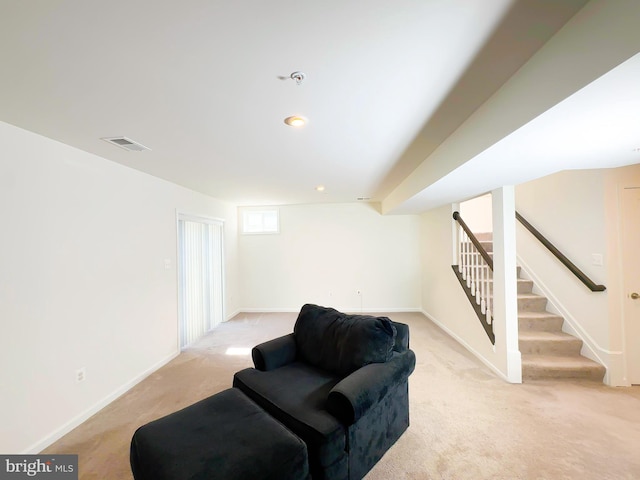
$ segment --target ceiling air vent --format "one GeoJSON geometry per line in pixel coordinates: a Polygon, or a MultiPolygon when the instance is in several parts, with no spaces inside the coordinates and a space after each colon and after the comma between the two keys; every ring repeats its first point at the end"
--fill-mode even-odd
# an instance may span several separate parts
{"type": "Polygon", "coordinates": [[[151,150],[151,149],[126,137],[105,137],[101,139],[103,140],[128,151],[138,151],[151,150]]]}

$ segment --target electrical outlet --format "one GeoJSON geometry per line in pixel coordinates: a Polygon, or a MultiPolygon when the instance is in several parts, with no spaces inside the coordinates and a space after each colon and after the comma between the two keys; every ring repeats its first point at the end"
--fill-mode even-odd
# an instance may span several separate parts
{"type": "Polygon", "coordinates": [[[599,266],[603,266],[603,255],[601,254],[592,254],[592,264],[595,265],[599,266]]]}
{"type": "Polygon", "coordinates": [[[76,383],[79,383],[85,381],[86,377],[86,369],[87,368],[83,367],[77,370],[76,371],[76,383]]]}

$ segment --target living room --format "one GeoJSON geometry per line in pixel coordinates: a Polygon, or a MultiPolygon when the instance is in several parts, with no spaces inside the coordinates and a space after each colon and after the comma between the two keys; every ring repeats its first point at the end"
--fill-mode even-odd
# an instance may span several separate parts
{"type": "MultiPolygon", "coordinates": [[[[225,316],[228,320],[240,312],[297,311],[304,303],[313,302],[351,311],[378,312],[428,312],[446,323],[445,309],[454,308],[453,323],[468,319],[473,338],[482,338],[481,329],[463,303],[450,304],[451,296],[439,296],[442,268],[434,268],[437,257],[449,261],[448,251],[442,254],[443,245],[449,245],[451,202],[415,213],[384,215],[380,212],[393,206],[412,182],[401,184],[387,202],[349,201],[279,205],[281,228],[280,235],[249,236],[238,233],[239,203],[222,200],[138,170],[57,140],[54,134],[20,126],[24,118],[0,117],[0,196],[6,233],[0,237],[2,284],[0,301],[4,343],[1,350],[3,401],[0,451],[37,453],[178,355],[176,211],[186,212],[224,220],[225,282],[225,316]],[[77,383],[77,369],[85,369],[86,379],[77,383]]],[[[602,170],[618,177],[637,175],[637,170],[602,170]]],[[[623,346],[607,343],[608,350],[615,353],[623,346]]],[[[600,1],[591,6],[606,12],[600,1]]],[[[462,194],[453,203],[469,198],[462,194]]],[[[620,29],[621,38],[630,31],[620,29]]]]}

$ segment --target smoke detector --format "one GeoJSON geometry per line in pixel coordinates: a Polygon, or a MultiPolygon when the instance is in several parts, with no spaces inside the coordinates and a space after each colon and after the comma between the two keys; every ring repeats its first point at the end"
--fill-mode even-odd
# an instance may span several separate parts
{"type": "Polygon", "coordinates": [[[306,77],[305,73],[298,71],[291,73],[290,78],[295,81],[297,85],[301,85],[303,81],[306,77]]]}
{"type": "Polygon", "coordinates": [[[126,137],[104,137],[100,139],[126,150],[131,151],[139,151],[152,150],[145,146],[126,137]]]}

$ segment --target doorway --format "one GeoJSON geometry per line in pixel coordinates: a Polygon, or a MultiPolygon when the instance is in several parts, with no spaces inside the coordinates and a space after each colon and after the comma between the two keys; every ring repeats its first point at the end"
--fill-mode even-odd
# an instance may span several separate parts
{"type": "Polygon", "coordinates": [[[627,353],[627,373],[630,384],[640,385],[640,254],[640,187],[628,187],[622,189],[622,197],[621,202],[623,266],[625,335],[626,341],[625,349],[627,353]]]}
{"type": "Polygon", "coordinates": [[[223,221],[178,213],[178,261],[179,333],[180,350],[184,349],[221,323],[224,317],[223,221]]]}

